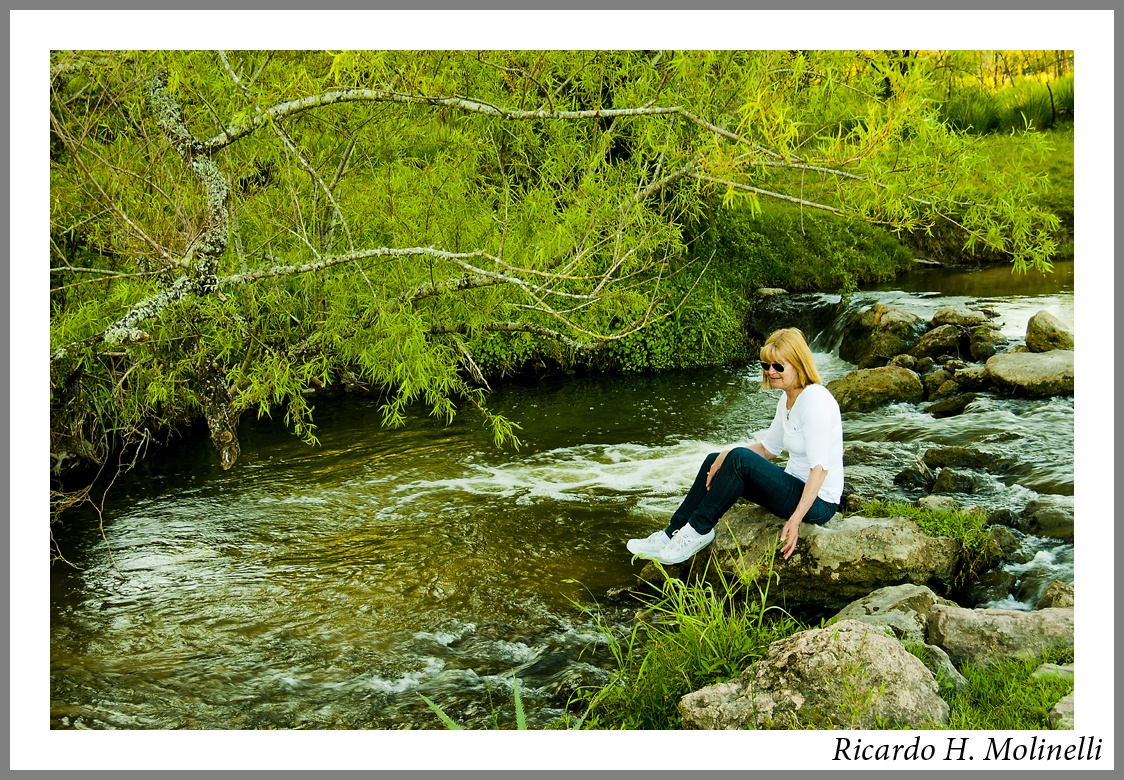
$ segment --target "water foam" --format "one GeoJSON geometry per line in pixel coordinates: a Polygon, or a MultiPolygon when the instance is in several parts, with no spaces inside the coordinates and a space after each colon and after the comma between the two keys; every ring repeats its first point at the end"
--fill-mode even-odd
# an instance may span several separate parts
{"type": "Polygon", "coordinates": [[[630,443],[616,444],[587,444],[541,452],[524,458],[488,465],[466,461],[467,473],[462,476],[431,480],[420,480],[399,485],[392,491],[404,501],[415,499],[421,494],[447,491],[510,500],[525,504],[546,499],[563,502],[588,502],[599,498],[617,500],[630,496],[680,496],[689,486],[706,454],[729,446],[690,440],[659,446],[648,446],[630,443]]]}
{"type": "Polygon", "coordinates": [[[445,668],[445,662],[441,659],[429,657],[424,659],[425,666],[422,670],[407,672],[394,679],[380,677],[374,673],[366,678],[366,687],[379,693],[397,694],[420,687],[423,681],[428,677],[432,677],[442,672],[445,668]]]}

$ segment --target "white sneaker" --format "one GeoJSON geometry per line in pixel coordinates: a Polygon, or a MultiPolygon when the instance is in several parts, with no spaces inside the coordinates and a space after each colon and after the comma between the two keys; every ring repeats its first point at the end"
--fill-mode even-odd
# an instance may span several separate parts
{"type": "Polygon", "coordinates": [[[670,540],[665,531],[662,529],[642,539],[629,539],[626,544],[627,549],[635,555],[646,557],[650,557],[661,550],[670,540]]]}
{"type": "Polygon", "coordinates": [[[715,533],[713,529],[706,534],[699,534],[691,525],[687,524],[674,533],[670,542],[651,557],[664,565],[678,564],[688,559],[711,543],[715,537],[715,533]]]}

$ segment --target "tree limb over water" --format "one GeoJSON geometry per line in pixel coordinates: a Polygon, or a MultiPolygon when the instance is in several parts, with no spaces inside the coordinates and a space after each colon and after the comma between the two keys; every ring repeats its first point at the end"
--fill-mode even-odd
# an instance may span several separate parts
{"type": "Polygon", "coordinates": [[[765,198],[912,231],[945,219],[963,227],[967,245],[1007,252],[1017,268],[1049,265],[1049,218],[1027,205],[1028,181],[978,194],[961,185],[981,165],[969,142],[933,120],[922,68],[872,67],[872,55],[843,52],[490,52],[137,52],[91,55],[55,52],[51,69],[52,261],[52,440],[91,444],[73,451],[100,451],[199,419],[207,421],[224,469],[237,461],[237,423],[243,410],[282,415],[296,435],[315,442],[308,388],[350,384],[379,390],[386,424],[402,424],[415,401],[446,421],[466,404],[480,413],[499,444],[515,442],[515,424],[487,410],[484,377],[538,358],[566,364],[677,313],[706,269],[687,260],[686,235],[733,202],[757,209],[765,198]]]}

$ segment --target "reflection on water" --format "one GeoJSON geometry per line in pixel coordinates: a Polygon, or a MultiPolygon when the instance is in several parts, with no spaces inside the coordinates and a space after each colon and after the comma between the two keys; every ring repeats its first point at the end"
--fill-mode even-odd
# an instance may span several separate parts
{"type": "MultiPolygon", "coordinates": [[[[112,559],[92,516],[71,517],[62,549],[81,571],[57,564],[52,568],[51,725],[55,728],[440,728],[419,693],[440,702],[456,719],[476,729],[511,723],[511,680],[517,675],[532,725],[548,725],[577,686],[603,683],[607,664],[597,630],[577,607],[633,582],[640,568],[624,550],[623,540],[658,528],[678,502],[705,453],[760,437],[775,408],[775,396],[760,390],[760,373],[749,367],[659,376],[547,380],[534,387],[507,386],[492,396],[492,408],[522,424],[520,450],[497,451],[471,413],[445,428],[422,413],[402,430],[384,430],[376,403],[357,396],[319,405],[320,447],[309,448],[267,421],[242,424],[243,458],[230,473],[219,469],[205,440],[180,441],[173,452],[156,452],[115,488],[106,509],[105,533],[112,559]]],[[[892,476],[932,445],[985,444],[1013,462],[1008,472],[985,476],[971,503],[1019,509],[1038,494],[1073,494],[1073,399],[1018,400],[982,397],[961,416],[937,420],[906,403],[844,418],[846,443],[878,452],[873,462],[848,468],[847,480],[864,494],[904,497],[892,476]]],[[[990,300],[1004,320],[1025,326],[1027,306],[1049,306],[1072,316],[1072,295],[1064,291],[990,300]]],[[[921,312],[970,299],[967,287],[935,296],[898,285],[875,295],[921,312]]],[[[1048,544],[1032,553],[1037,565],[1072,584],[1072,546],[1048,544]]],[[[826,382],[853,368],[829,350],[815,355],[826,382]]]]}
{"type": "Polygon", "coordinates": [[[1012,267],[1000,265],[969,269],[950,269],[920,265],[873,289],[878,290],[899,290],[931,296],[966,297],[988,300],[1000,296],[1004,299],[1027,296],[1036,297],[1072,294],[1074,289],[1074,261],[1057,262],[1049,274],[1032,269],[1024,273],[1014,271],[1012,267]]]}

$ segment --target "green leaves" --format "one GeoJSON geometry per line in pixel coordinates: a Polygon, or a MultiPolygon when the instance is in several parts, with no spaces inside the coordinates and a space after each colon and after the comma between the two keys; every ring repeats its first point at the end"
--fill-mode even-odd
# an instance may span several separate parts
{"type": "Polygon", "coordinates": [[[450,730],[460,730],[463,728],[458,724],[437,705],[427,697],[419,693],[419,697],[435,712],[443,724],[450,730]]]}
{"type": "MultiPolygon", "coordinates": [[[[684,235],[722,219],[716,204],[756,216],[765,202],[790,202],[918,233],[954,226],[968,251],[1004,252],[1018,268],[1047,268],[1056,244],[1052,222],[1030,202],[1034,182],[1016,186],[991,174],[968,140],[950,131],[931,105],[937,74],[916,54],[834,51],[404,52],[168,51],[113,54],[53,53],[51,107],[52,350],[110,354],[104,331],[123,318],[152,337],[103,362],[105,392],[142,383],[115,415],[156,421],[170,405],[191,412],[192,367],[217,358],[239,409],[279,412],[297,435],[314,442],[310,391],[341,380],[384,395],[384,423],[406,425],[416,405],[443,421],[471,408],[500,444],[516,444],[517,425],[487,411],[485,377],[547,359],[569,364],[599,353],[626,370],[663,369],[686,350],[705,355],[731,351],[740,313],[718,296],[684,305],[702,270],[684,235]],[[166,73],[164,90],[145,89],[157,72],[166,73]],[[96,283],[81,268],[105,271],[96,283]]],[[[764,279],[781,251],[760,245],[747,252],[743,278],[764,279]]],[[[850,262],[825,266],[846,286],[850,262]]]]}

